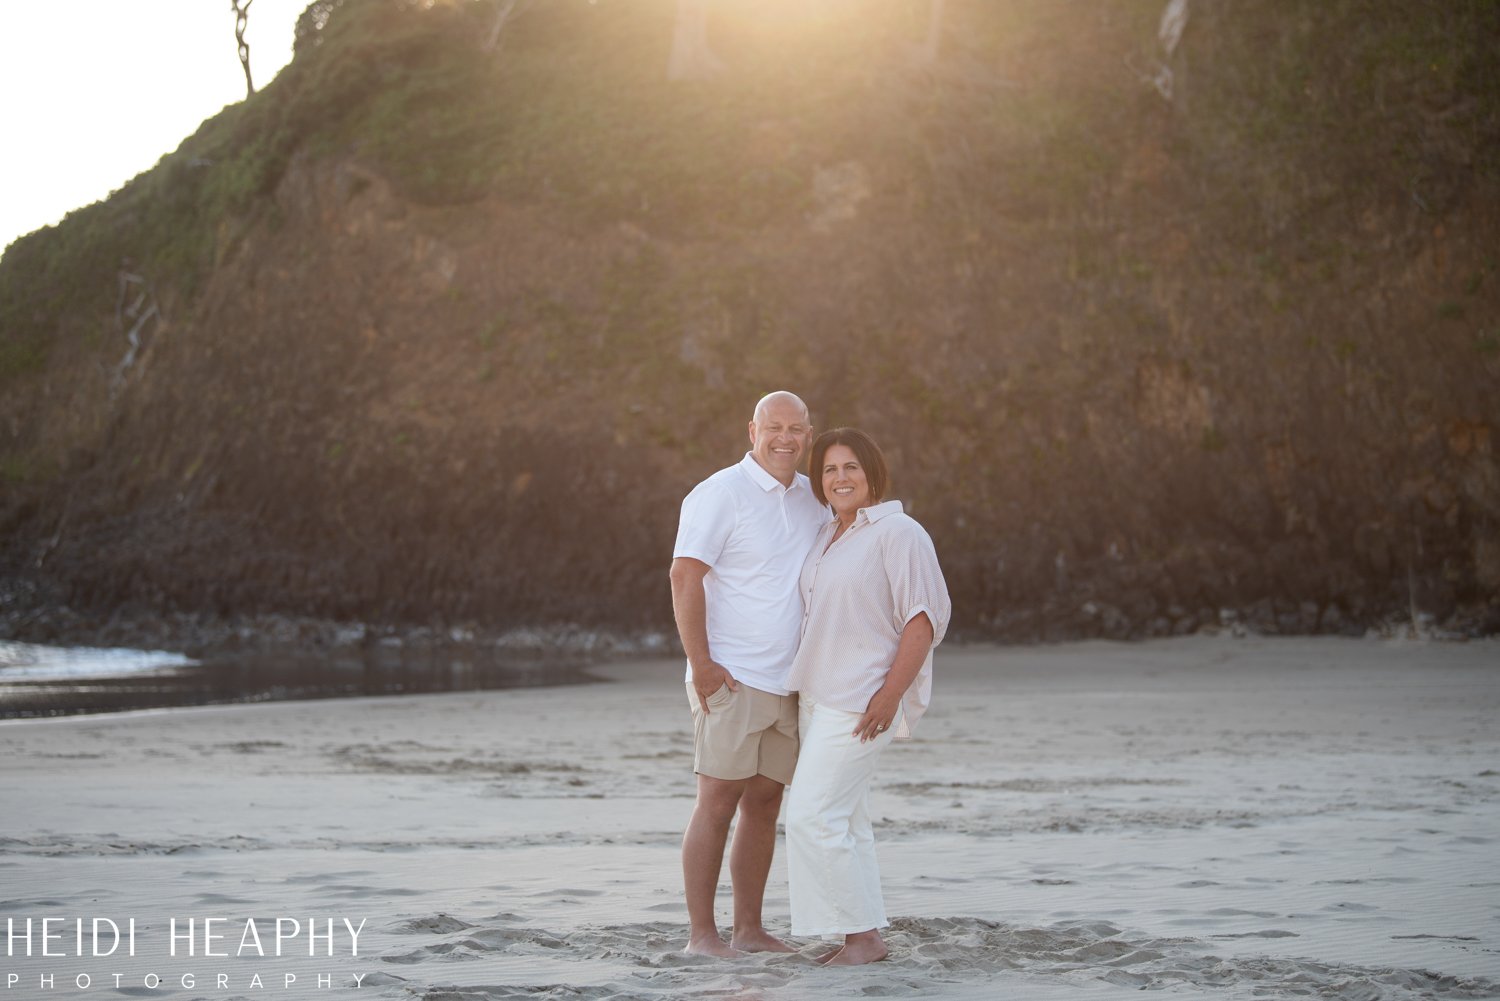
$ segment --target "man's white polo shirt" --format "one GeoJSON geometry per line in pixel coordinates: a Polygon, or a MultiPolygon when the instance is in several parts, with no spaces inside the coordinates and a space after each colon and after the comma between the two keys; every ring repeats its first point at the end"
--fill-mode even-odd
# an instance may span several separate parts
{"type": "Polygon", "coordinates": [[[697,558],[711,568],[704,581],[707,633],[710,655],[739,682],[776,695],[790,694],[784,684],[798,644],[803,614],[798,585],[802,564],[819,529],[830,517],[829,510],[817,502],[806,475],[796,473],[791,487],[785,487],[748,453],[738,464],[719,471],[696,486],[683,502],[673,558],[697,558]]]}

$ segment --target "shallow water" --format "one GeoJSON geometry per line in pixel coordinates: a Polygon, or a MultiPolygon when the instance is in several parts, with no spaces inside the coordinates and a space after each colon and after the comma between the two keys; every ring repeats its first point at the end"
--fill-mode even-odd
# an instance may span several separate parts
{"type": "Polygon", "coordinates": [[[118,677],[149,673],[158,673],[175,668],[191,666],[198,662],[183,654],[169,651],[87,647],[59,647],[0,640],[0,679],[48,680],[53,681],[72,678],[92,679],[118,677]]]}
{"type": "Polygon", "coordinates": [[[196,660],[180,652],[118,648],[60,647],[0,641],[0,720],[202,705],[480,690],[577,683],[590,680],[580,659],[544,652],[530,654],[468,649],[459,652],[378,647],[287,656],[258,653],[215,655],[196,660]]]}

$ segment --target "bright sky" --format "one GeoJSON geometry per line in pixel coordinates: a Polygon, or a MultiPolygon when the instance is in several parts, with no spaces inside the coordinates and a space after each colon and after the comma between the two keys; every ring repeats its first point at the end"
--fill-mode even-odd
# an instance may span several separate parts
{"type": "MultiPolygon", "coordinates": [[[[206,119],[245,97],[244,77],[236,51],[233,14],[229,0],[5,0],[0,15],[0,175],[0,247],[33,230],[59,221],[67,212],[104,198],[173,150],[206,119]]],[[[252,0],[246,33],[255,85],[261,89],[290,60],[294,21],[311,0],[252,0]]]]}

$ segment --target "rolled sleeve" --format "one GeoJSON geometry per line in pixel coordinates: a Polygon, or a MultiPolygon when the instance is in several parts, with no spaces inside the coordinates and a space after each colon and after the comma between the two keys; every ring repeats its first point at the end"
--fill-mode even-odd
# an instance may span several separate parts
{"type": "Polygon", "coordinates": [[[885,566],[892,593],[892,626],[899,635],[918,614],[926,613],[933,628],[932,646],[936,647],[943,639],[951,617],[951,603],[935,550],[927,533],[915,521],[907,521],[907,531],[892,535],[885,551],[885,566]]]}

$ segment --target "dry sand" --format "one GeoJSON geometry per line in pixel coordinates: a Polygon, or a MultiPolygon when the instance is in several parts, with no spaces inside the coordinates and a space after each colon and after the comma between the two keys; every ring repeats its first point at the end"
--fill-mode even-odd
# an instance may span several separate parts
{"type": "MultiPolygon", "coordinates": [[[[690,730],[678,661],[641,662],[604,668],[607,683],[577,687],[277,704],[0,724],[0,917],[39,920],[65,917],[59,957],[9,956],[0,971],[5,997],[785,999],[906,995],[964,999],[1117,997],[1144,987],[1187,997],[1500,998],[1500,644],[1197,637],[1152,643],[944,649],[938,657],[934,703],[914,742],[887,751],[874,795],[893,958],[862,970],[822,970],[804,954],[717,961],[686,957],[677,844],[692,805],[690,730]],[[233,956],[249,918],[266,934],[278,918],[335,920],[334,956],[308,957],[305,930],[291,955],[233,956]],[[136,956],[76,957],[73,920],[137,920],[136,956]],[[199,921],[198,956],[169,955],[167,921],[199,921]],[[202,957],[201,919],[220,917],[218,949],[231,957],[202,957]],[[352,956],[342,920],[365,926],[352,956]]],[[[785,869],[778,857],[766,903],[771,929],[786,932],[785,869]]]]}

